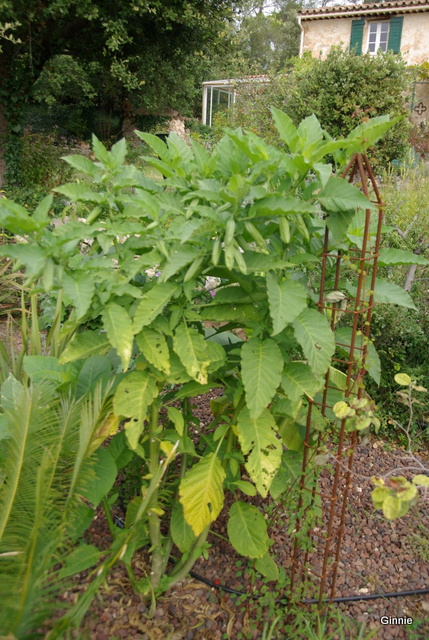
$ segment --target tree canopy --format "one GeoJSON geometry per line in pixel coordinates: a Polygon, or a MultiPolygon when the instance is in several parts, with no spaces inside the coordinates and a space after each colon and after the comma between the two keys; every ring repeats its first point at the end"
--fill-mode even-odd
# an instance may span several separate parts
{"type": "Polygon", "coordinates": [[[97,92],[112,96],[117,100],[134,94],[140,105],[150,110],[168,107],[183,109],[195,88],[195,81],[216,51],[221,54],[228,41],[228,35],[237,2],[228,0],[93,0],[1,0],[0,5],[0,43],[2,50],[0,65],[0,134],[19,132],[23,107],[46,64],[60,55],[78,61],[85,74],[89,65],[96,65],[97,92]]]}

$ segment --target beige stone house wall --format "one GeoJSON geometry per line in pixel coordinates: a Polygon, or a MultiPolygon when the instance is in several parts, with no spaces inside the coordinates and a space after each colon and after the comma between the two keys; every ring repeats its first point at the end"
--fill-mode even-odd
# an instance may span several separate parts
{"type": "MultiPolygon", "coordinates": [[[[345,49],[349,49],[352,18],[334,18],[330,19],[302,21],[303,33],[303,52],[311,50],[313,57],[326,58],[332,45],[340,45],[345,49]]],[[[408,64],[418,64],[429,60],[429,12],[427,13],[405,14],[401,42],[401,52],[408,64]]],[[[366,19],[363,36],[363,51],[366,50],[368,35],[368,19],[366,19]]],[[[380,20],[380,18],[370,18],[374,20],[380,20]]]]}
{"type": "Polygon", "coordinates": [[[329,20],[320,20],[302,21],[302,26],[304,34],[303,39],[303,52],[311,51],[314,58],[320,56],[323,60],[327,56],[331,47],[341,45],[344,49],[348,49],[350,43],[351,23],[351,18],[338,18],[329,20]]]}

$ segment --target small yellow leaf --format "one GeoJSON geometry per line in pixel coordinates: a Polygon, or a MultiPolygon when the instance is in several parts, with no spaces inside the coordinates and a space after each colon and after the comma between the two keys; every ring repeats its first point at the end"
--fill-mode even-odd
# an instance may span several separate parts
{"type": "Polygon", "coordinates": [[[409,386],[411,383],[411,379],[409,375],[404,373],[399,373],[395,375],[394,380],[395,380],[397,384],[404,386],[409,386]]]}
{"type": "Polygon", "coordinates": [[[163,441],[160,443],[160,447],[163,452],[166,456],[170,456],[174,448],[174,446],[172,442],[168,441],[163,441]]]}
{"type": "Polygon", "coordinates": [[[425,475],[421,474],[419,474],[414,477],[412,481],[414,485],[420,486],[429,487],[429,477],[425,475]]]}

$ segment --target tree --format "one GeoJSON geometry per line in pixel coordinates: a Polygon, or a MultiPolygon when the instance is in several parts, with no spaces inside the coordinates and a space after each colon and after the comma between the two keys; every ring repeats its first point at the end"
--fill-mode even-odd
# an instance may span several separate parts
{"type": "Polygon", "coordinates": [[[66,55],[88,63],[98,63],[98,90],[121,99],[133,91],[142,105],[152,108],[163,108],[167,99],[171,108],[184,97],[181,82],[192,66],[201,67],[201,62],[209,59],[212,52],[221,49],[227,41],[228,29],[237,2],[228,0],[125,0],[118,2],[111,0],[4,0],[1,5],[0,17],[2,54],[0,62],[0,135],[8,138],[1,154],[0,167],[0,184],[3,180],[6,160],[12,167],[19,146],[23,109],[31,94],[31,89],[47,62],[59,55],[66,55]]]}

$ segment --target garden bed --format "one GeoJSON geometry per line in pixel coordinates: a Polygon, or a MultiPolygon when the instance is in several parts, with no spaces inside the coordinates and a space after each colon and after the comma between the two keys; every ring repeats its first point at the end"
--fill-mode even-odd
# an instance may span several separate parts
{"type": "MultiPolygon", "coordinates": [[[[278,589],[276,583],[263,581],[247,569],[248,565],[221,536],[226,533],[227,510],[225,509],[214,525],[208,541],[212,545],[208,559],[200,558],[193,571],[212,582],[254,595],[266,593],[262,600],[231,595],[193,578],[187,578],[159,599],[154,618],[148,619],[148,606],[134,594],[124,567],[119,565],[113,570],[106,584],[86,616],[82,631],[87,632],[92,640],[135,637],[144,640],[219,640],[223,638],[262,638],[264,623],[286,615],[285,605],[273,601],[278,589]]],[[[336,596],[352,596],[423,589],[429,585],[429,546],[426,533],[429,522],[429,511],[425,502],[414,508],[406,516],[392,523],[385,520],[381,513],[373,510],[369,477],[403,465],[405,452],[375,439],[368,440],[356,446],[354,470],[338,574],[336,596]]],[[[331,609],[331,630],[345,624],[343,634],[328,637],[349,638],[358,637],[358,626],[366,621],[366,634],[373,630],[377,639],[408,638],[423,639],[429,637],[429,594],[336,604],[331,609]],[[413,617],[413,626],[380,625],[381,616],[413,617]]],[[[287,522],[279,515],[271,529],[271,537],[275,540],[271,551],[279,566],[284,568],[287,576],[290,569],[291,544],[287,531],[287,522]]],[[[295,621],[296,636],[279,620],[273,638],[306,637],[305,618],[314,629],[317,615],[308,616],[306,606],[300,614],[296,607],[291,611],[295,621]]],[[[88,533],[92,541],[100,547],[107,547],[111,539],[101,510],[88,533]]],[[[210,421],[209,397],[198,397],[196,412],[203,426],[210,421]]],[[[149,569],[148,558],[142,553],[136,560],[135,569],[142,574],[149,569]]],[[[321,483],[328,486],[332,479],[327,468],[323,473],[321,483]]],[[[314,553],[313,564],[319,561],[314,553]]]]}

